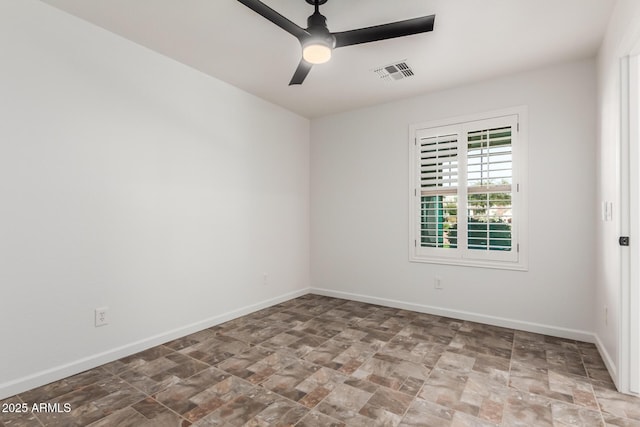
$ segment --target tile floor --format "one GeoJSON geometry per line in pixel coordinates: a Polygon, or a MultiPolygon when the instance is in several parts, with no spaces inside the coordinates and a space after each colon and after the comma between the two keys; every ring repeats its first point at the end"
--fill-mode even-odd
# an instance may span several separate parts
{"type": "Polygon", "coordinates": [[[570,426],[640,426],[640,399],[616,393],[595,345],[414,312],[313,295],[307,295],[145,351],[80,374],[9,398],[0,403],[35,403],[70,404],[71,412],[0,413],[0,426],[241,426],[570,426]]]}

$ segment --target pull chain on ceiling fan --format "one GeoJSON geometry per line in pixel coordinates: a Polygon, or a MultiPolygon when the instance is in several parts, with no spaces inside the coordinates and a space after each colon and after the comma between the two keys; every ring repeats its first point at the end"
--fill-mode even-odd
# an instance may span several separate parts
{"type": "Polygon", "coordinates": [[[330,61],[332,50],[336,48],[400,37],[432,31],[434,26],[435,15],[427,16],[353,30],[332,33],[328,30],[326,19],[319,11],[319,6],[325,4],[328,0],[306,0],[306,2],[314,6],[314,13],[308,17],[306,30],[300,27],[258,0],[238,0],[238,1],[294,36],[299,40],[302,48],[302,58],[291,80],[289,85],[297,85],[303,82],[314,64],[319,64],[330,61]]]}

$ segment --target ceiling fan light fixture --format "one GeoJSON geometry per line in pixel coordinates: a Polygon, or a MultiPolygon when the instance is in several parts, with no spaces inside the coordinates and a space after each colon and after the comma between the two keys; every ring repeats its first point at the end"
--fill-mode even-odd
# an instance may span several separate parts
{"type": "Polygon", "coordinates": [[[331,59],[333,49],[338,48],[417,34],[432,31],[434,27],[435,15],[426,16],[351,30],[336,32],[330,32],[327,25],[327,19],[319,12],[319,6],[325,4],[328,0],[306,0],[307,3],[314,6],[314,13],[307,18],[307,29],[301,27],[269,7],[260,0],[236,0],[297,38],[301,44],[303,57],[295,71],[289,85],[298,85],[302,83],[314,65],[325,63],[331,59]]]}
{"type": "Polygon", "coordinates": [[[316,40],[304,45],[302,55],[305,61],[311,64],[320,64],[328,62],[331,59],[332,49],[327,42],[316,40]]]}

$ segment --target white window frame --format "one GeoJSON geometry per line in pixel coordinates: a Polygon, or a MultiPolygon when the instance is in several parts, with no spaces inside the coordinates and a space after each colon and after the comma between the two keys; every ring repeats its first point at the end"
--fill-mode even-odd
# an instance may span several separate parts
{"type": "Polygon", "coordinates": [[[409,260],[413,262],[430,263],[526,271],[528,267],[528,216],[527,193],[528,189],[527,144],[527,106],[516,107],[410,125],[409,130],[409,260]],[[466,131],[486,129],[496,120],[501,123],[513,120],[515,133],[512,137],[512,211],[513,218],[512,233],[512,251],[505,253],[498,251],[472,251],[466,248],[467,214],[460,214],[460,200],[467,197],[467,159],[466,152],[467,148],[466,131]],[[458,145],[458,222],[460,231],[458,248],[429,248],[421,246],[421,198],[422,194],[420,165],[421,149],[418,143],[419,137],[429,136],[429,132],[440,133],[446,128],[448,132],[459,130],[458,145]]]}

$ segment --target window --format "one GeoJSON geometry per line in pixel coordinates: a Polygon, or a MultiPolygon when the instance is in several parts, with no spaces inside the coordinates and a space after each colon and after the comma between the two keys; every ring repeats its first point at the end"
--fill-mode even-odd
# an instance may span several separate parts
{"type": "Polygon", "coordinates": [[[524,196],[526,172],[524,124],[525,108],[519,108],[471,117],[454,119],[411,126],[410,133],[410,166],[412,177],[410,185],[411,215],[410,260],[414,261],[526,270],[526,201],[524,196]]]}

